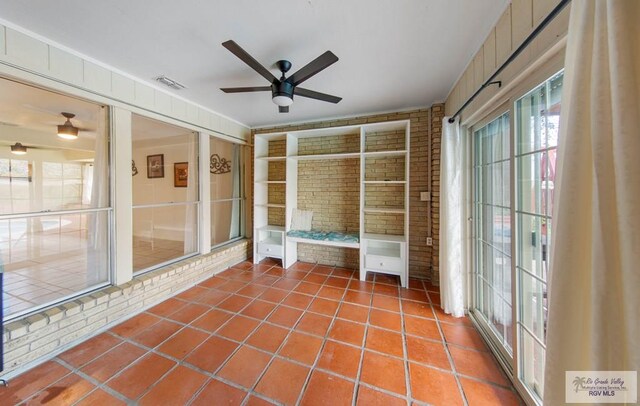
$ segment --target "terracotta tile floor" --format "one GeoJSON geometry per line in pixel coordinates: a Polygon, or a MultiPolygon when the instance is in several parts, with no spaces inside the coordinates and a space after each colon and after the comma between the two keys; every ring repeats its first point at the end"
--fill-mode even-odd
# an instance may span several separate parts
{"type": "Polygon", "coordinates": [[[9,387],[0,389],[0,405],[35,403],[103,405],[135,404],[146,405],[216,404],[389,405],[425,404],[446,405],[516,405],[523,404],[467,319],[454,319],[440,312],[437,289],[419,280],[410,280],[410,290],[399,289],[396,278],[376,274],[366,282],[360,282],[352,270],[300,263],[286,271],[267,259],[260,264],[241,263],[206,281],[89,340],[12,380],[9,387]]]}

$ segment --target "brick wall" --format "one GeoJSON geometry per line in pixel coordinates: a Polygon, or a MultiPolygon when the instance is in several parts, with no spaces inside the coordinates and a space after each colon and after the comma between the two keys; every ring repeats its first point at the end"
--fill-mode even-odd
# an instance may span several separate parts
{"type": "Polygon", "coordinates": [[[251,240],[243,240],[207,254],[184,260],[169,266],[142,275],[125,284],[105,288],[5,325],[3,337],[5,354],[5,370],[2,376],[9,376],[50,358],[114,325],[119,323],[160,302],[235,264],[247,259],[251,244],[251,240]]]}
{"type": "MultiPolygon", "coordinates": [[[[435,104],[431,108],[418,110],[283,126],[254,129],[251,134],[302,130],[410,119],[410,185],[409,270],[410,276],[438,281],[438,235],[439,163],[441,123],[445,107],[441,104],[435,104]],[[420,192],[431,190],[432,202],[420,202],[420,192]],[[427,236],[433,237],[433,246],[426,246],[427,236]]],[[[314,262],[335,264],[357,268],[358,260],[357,250],[299,244],[299,259],[314,262]]],[[[366,180],[402,179],[404,175],[404,158],[367,158],[366,180]],[[374,168],[381,168],[377,176],[374,168]]],[[[366,214],[365,219],[365,232],[402,234],[403,216],[392,214],[366,214]]],[[[404,149],[402,138],[390,132],[369,135],[365,150],[370,151],[393,149],[404,149]]],[[[349,176],[337,176],[333,173],[321,181],[324,190],[347,190],[353,186],[349,176]]],[[[356,152],[359,148],[351,149],[349,137],[342,138],[342,144],[327,142],[325,146],[314,145],[313,148],[328,148],[332,152],[356,152]]],[[[396,205],[397,186],[384,185],[390,188],[388,197],[380,196],[383,205],[396,205]]],[[[284,156],[284,142],[272,141],[269,146],[269,156],[284,156]]],[[[299,163],[299,183],[302,170],[318,171],[324,169],[306,164],[316,165],[321,161],[305,161],[299,163]]],[[[284,209],[277,215],[269,210],[269,220],[271,224],[284,225],[284,209]]],[[[336,222],[328,228],[334,230],[348,224],[342,215],[334,214],[336,222]]],[[[345,208],[357,220],[359,203],[354,199],[353,208],[345,208]]],[[[367,188],[364,193],[378,193],[379,191],[367,188]]],[[[355,187],[358,188],[358,174],[354,174],[355,187]]],[[[299,198],[305,196],[299,185],[299,198]]],[[[350,196],[357,196],[359,191],[353,190],[350,196]]],[[[323,207],[330,214],[334,209],[323,207]]],[[[284,176],[284,165],[280,170],[284,176]]],[[[303,149],[300,139],[299,150],[303,149]]],[[[359,143],[359,135],[354,137],[359,143]]],[[[314,151],[308,154],[323,153],[314,151]]],[[[326,164],[324,170],[329,170],[326,164]]]]}
{"type": "Polygon", "coordinates": [[[437,285],[439,284],[439,232],[440,184],[440,152],[442,129],[442,122],[445,112],[444,104],[442,104],[432,106],[431,111],[431,177],[432,193],[431,212],[433,241],[432,252],[432,270],[430,279],[437,285]]]}

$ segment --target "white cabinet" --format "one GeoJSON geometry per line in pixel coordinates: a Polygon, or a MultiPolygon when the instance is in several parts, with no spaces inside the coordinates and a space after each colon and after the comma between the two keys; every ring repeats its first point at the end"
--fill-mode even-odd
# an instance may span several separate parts
{"type": "Polygon", "coordinates": [[[361,266],[360,279],[365,280],[368,272],[378,272],[400,276],[402,286],[405,287],[407,283],[407,243],[404,236],[396,236],[365,234],[361,242],[361,247],[364,264],[361,266]]]}
{"type": "Polygon", "coordinates": [[[256,230],[255,240],[257,241],[256,246],[256,250],[257,254],[253,261],[258,262],[267,257],[277,258],[282,260],[284,257],[284,228],[277,226],[266,226],[256,230]]]}

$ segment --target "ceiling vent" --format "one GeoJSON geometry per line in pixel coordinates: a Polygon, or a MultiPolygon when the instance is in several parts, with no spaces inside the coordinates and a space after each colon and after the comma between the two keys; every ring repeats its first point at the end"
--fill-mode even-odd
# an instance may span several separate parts
{"type": "Polygon", "coordinates": [[[178,82],[165,76],[166,75],[161,75],[159,76],[153,78],[153,79],[167,86],[176,90],[180,90],[186,88],[185,86],[178,82]]]}

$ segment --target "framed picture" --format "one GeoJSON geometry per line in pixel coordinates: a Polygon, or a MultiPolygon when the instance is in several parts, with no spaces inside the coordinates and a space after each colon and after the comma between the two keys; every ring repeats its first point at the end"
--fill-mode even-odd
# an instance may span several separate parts
{"type": "Polygon", "coordinates": [[[188,183],[188,162],[178,162],[174,164],[174,187],[187,187],[188,183]]]}
{"type": "Polygon", "coordinates": [[[151,155],[147,156],[147,178],[164,178],[164,154],[158,154],[156,155],[151,155]]]}

